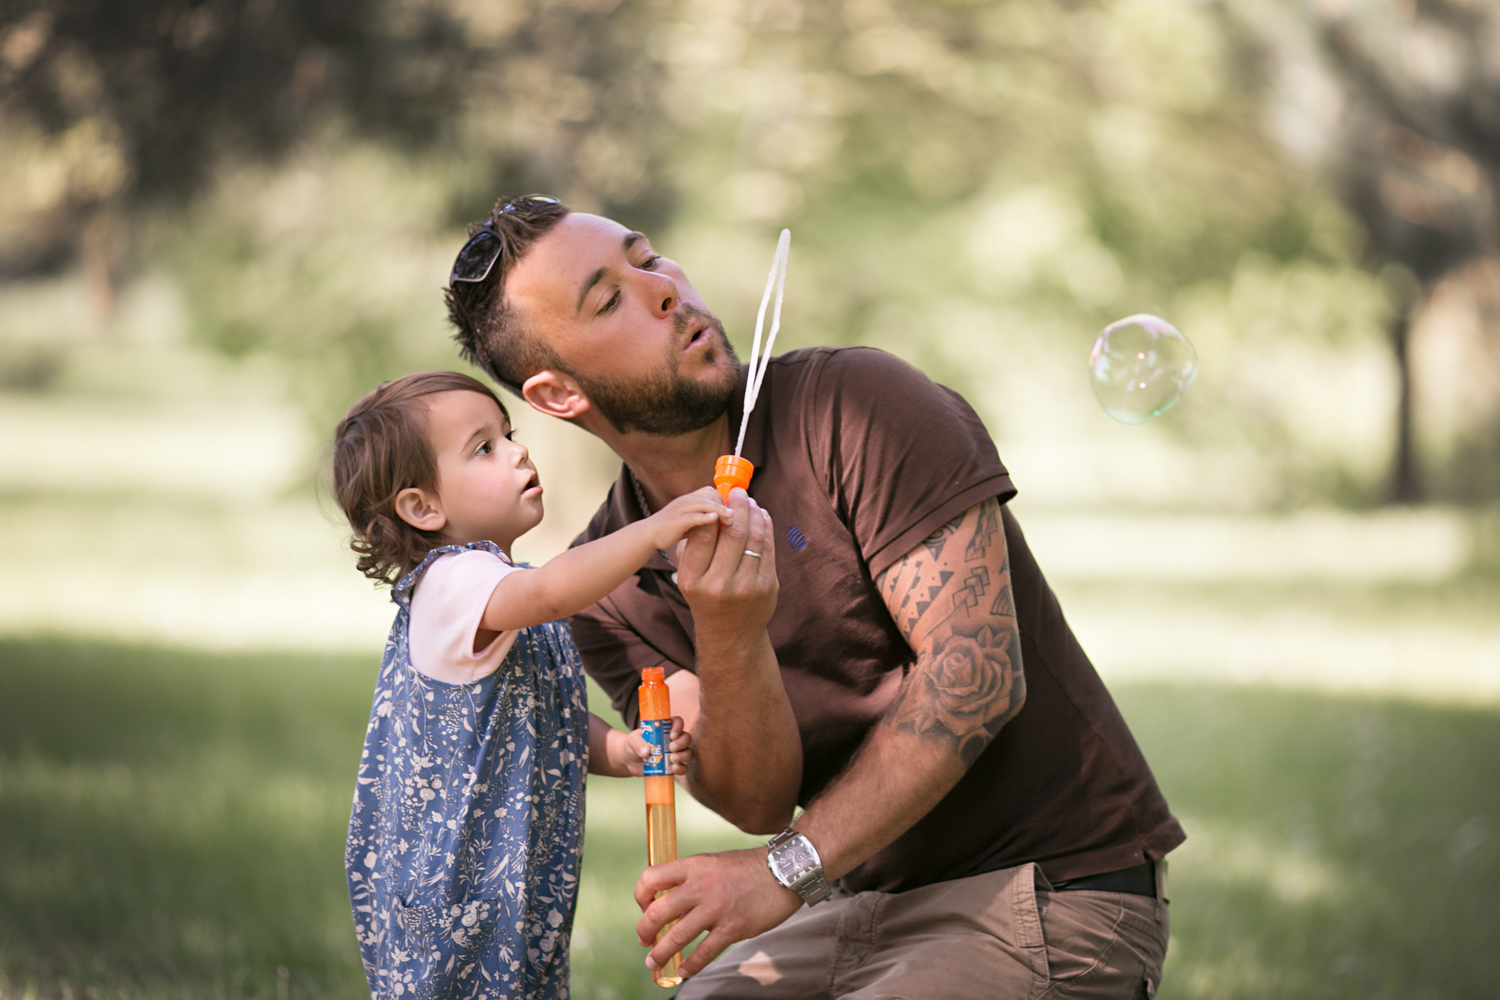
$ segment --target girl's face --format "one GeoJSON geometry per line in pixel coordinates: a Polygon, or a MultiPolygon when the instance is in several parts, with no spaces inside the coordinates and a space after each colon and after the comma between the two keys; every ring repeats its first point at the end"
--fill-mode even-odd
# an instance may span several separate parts
{"type": "Polygon", "coordinates": [[[441,531],[445,542],[460,544],[481,540],[493,541],[508,554],[515,539],[543,520],[542,486],[525,446],[511,440],[512,428],[495,401],[476,392],[455,390],[432,395],[427,401],[427,435],[437,463],[438,479],[436,491],[409,489],[397,497],[397,510],[403,518],[421,529],[441,531]]]}

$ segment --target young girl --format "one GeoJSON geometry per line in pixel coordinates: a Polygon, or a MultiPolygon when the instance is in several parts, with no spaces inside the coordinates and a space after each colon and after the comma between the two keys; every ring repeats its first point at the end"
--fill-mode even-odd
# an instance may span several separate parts
{"type": "MultiPolygon", "coordinates": [[[[729,516],[711,490],[679,498],[649,518],[565,553],[536,569],[515,566],[508,557],[512,543],[543,519],[542,488],[525,446],[513,441],[507,411],[491,391],[468,375],[426,371],[382,385],[354,405],[337,428],[333,466],[335,494],[351,525],[360,571],[391,584],[397,613],[380,668],[351,817],[345,860],[354,919],[370,989],[375,998],[567,997],[569,943],[583,836],[584,770],[612,776],[639,775],[650,745],[638,733],[619,732],[587,712],[581,662],[563,619],[595,602],[626,580],[657,550],[672,547],[688,530],[729,516]]],[[[690,741],[675,718],[669,748],[679,775],[691,754],[690,741]]]]}

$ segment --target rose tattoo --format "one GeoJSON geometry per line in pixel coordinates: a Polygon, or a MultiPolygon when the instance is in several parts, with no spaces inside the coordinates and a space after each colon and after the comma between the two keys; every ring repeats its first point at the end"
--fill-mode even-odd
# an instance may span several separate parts
{"type": "Polygon", "coordinates": [[[910,728],[919,735],[952,739],[966,766],[970,765],[1011,717],[1018,685],[1024,685],[1024,679],[1013,667],[1012,644],[1015,632],[985,624],[965,635],[970,629],[956,630],[937,647],[932,661],[912,673],[913,690],[906,699],[897,725],[910,728]]]}

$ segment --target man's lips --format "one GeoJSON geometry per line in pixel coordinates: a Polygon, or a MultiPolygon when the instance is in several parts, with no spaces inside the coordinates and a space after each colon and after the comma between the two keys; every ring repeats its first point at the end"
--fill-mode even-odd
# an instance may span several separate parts
{"type": "Polygon", "coordinates": [[[685,352],[710,341],[711,335],[712,327],[708,325],[704,325],[693,332],[687,343],[682,350],[685,352]]]}

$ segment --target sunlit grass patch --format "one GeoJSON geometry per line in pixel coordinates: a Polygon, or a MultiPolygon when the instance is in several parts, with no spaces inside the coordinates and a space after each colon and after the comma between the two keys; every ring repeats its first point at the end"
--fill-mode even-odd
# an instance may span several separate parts
{"type": "Polygon", "coordinates": [[[1164,681],[1186,684],[1268,684],[1285,688],[1457,704],[1500,705],[1500,571],[1479,565],[1442,581],[1423,583],[1375,579],[1357,584],[1317,579],[1205,581],[1193,582],[1063,580],[1055,584],[1076,633],[1110,684],[1164,681]]]}

